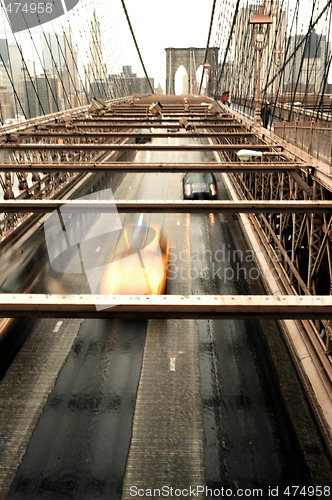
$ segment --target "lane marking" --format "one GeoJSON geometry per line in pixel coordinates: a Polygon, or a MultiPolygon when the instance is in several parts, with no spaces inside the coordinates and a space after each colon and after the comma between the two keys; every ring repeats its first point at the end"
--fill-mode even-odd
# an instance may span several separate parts
{"type": "Polygon", "coordinates": [[[96,253],[98,253],[101,249],[100,245],[98,248],[97,246],[96,253]]]}
{"type": "Polygon", "coordinates": [[[175,369],[176,357],[171,357],[170,360],[170,371],[175,371],[175,369]]]}
{"type": "Polygon", "coordinates": [[[58,332],[60,328],[63,323],[63,321],[58,321],[56,324],[55,328],[53,329],[53,333],[57,333],[58,332]]]}

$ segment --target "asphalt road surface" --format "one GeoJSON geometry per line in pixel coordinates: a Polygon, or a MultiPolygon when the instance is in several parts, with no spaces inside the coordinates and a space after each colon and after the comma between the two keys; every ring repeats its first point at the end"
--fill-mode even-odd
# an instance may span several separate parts
{"type": "MultiPolygon", "coordinates": [[[[72,330],[73,341],[61,353],[63,360],[43,393],[45,401],[29,420],[36,422],[27,438],[27,449],[10,458],[8,450],[9,436],[4,437],[5,425],[1,423],[1,442],[5,444],[3,458],[13,471],[7,498],[27,500],[46,499],[131,499],[130,488],[138,484],[144,489],[166,485],[182,488],[200,484],[213,488],[261,488],[266,499],[269,487],[306,486],[331,479],[331,469],[319,435],[276,323],[252,321],[154,321],[86,320],[74,324],[68,321],[58,328],[64,328],[63,337],[72,330]],[[274,338],[275,352],[270,352],[269,338],[274,338]],[[282,358],[282,375],[274,364],[282,358]]],[[[245,244],[237,218],[216,215],[151,214],[144,220],[165,225],[169,233],[172,253],[167,291],[173,294],[210,294],[261,293],[262,288],[255,272],[255,263],[245,244]]],[[[116,190],[115,197],[121,199],[182,199],[181,175],[163,173],[127,174],[116,190]]],[[[30,349],[30,358],[35,355],[33,344],[38,328],[43,331],[45,340],[58,333],[57,327],[43,320],[38,323],[0,385],[0,394],[4,405],[15,387],[12,370],[26,371],[25,377],[19,378],[21,393],[29,391],[32,368],[24,366],[24,349],[30,349]]],[[[178,152],[173,154],[160,152],[138,152],[134,161],[212,161],[211,153],[178,152]]],[[[62,275],[58,286],[67,289],[80,287],[82,283],[62,275]]],[[[42,370],[34,370],[35,388],[43,375],[42,370]]],[[[220,197],[228,196],[220,178],[219,185],[220,197]]],[[[160,498],[145,491],[141,498],[160,498]]],[[[130,214],[124,220],[131,223],[138,216],[130,214]]],[[[14,424],[7,432],[15,434],[14,424]]],[[[205,498],[204,493],[193,497],[205,498]]]]}

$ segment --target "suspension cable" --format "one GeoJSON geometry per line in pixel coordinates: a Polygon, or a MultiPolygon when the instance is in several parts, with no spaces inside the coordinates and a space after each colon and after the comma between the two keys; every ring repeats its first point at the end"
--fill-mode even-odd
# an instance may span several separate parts
{"type": "Polygon", "coordinates": [[[215,98],[223,73],[226,62],[231,41],[236,21],[239,8],[240,0],[237,0],[236,6],[234,14],[231,28],[228,39],[224,57],[222,65],[220,72],[219,77],[217,81],[214,94],[214,98],[215,98]]]}
{"type": "Polygon", "coordinates": [[[203,69],[201,77],[200,85],[199,90],[199,96],[201,93],[204,76],[204,65],[206,64],[208,55],[208,51],[209,47],[211,34],[214,16],[216,1],[217,0],[214,0],[213,3],[211,15],[209,30],[207,41],[204,58],[203,69]]]}
{"type": "Polygon", "coordinates": [[[152,93],[153,94],[154,94],[154,90],[150,80],[147,73],[141,54],[135,37],[132,27],[127,10],[125,5],[125,1],[121,0],[122,5],[125,13],[129,28],[131,32],[136,49],[142,66],[145,75],[152,93]]]}

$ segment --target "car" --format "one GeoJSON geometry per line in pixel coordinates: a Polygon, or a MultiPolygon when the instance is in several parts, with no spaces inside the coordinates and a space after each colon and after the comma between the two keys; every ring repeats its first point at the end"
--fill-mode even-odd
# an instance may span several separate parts
{"type": "MultiPolygon", "coordinates": [[[[45,250],[44,248],[17,250],[11,249],[3,253],[0,265],[0,293],[29,293],[39,291],[43,288],[43,276],[45,256],[45,250]]],[[[3,376],[18,351],[29,334],[34,322],[32,318],[5,318],[0,318],[0,378],[3,376]]]]}
{"type": "Polygon", "coordinates": [[[177,127],[169,127],[168,129],[167,127],[167,132],[174,133],[179,131],[179,128],[177,127]]]}
{"type": "Polygon", "coordinates": [[[183,180],[183,193],[184,199],[217,199],[217,185],[215,177],[212,173],[206,172],[191,172],[184,175],[183,180]]]}
{"type": "Polygon", "coordinates": [[[155,224],[145,225],[140,221],[136,224],[129,224],[125,225],[107,261],[103,275],[99,285],[99,293],[105,295],[127,295],[131,294],[136,295],[149,295],[164,294],[166,289],[167,271],[169,256],[169,239],[166,230],[162,227],[155,224]]]}
{"type": "Polygon", "coordinates": [[[140,128],[142,129],[137,129],[137,132],[142,134],[142,137],[136,137],[135,139],[135,143],[138,144],[144,144],[147,142],[151,142],[152,140],[152,138],[150,137],[146,137],[146,134],[151,134],[151,130],[148,128],[140,128]]]}

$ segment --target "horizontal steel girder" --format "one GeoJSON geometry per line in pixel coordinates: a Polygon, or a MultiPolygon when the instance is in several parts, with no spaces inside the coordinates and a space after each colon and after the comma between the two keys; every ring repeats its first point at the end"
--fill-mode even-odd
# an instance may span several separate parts
{"type": "MultiPolygon", "coordinates": [[[[129,129],[138,128],[148,128],[153,127],[158,128],[164,128],[179,127],[179,124],[174,123],[170,124],[164,123],[157,123],[145,120],[143,121],[137,121],[129,124],[127,123],[117,122],[115,120],[107,122],[94,122],[90,123],[84,122],[85,123],[75,122],[74,125],[77,129],[88,128],[88,129],[97,128],[131,128],[129,129]]],[[[236,122],[222,122],[218,123],[215,121],[208,124],[204,124],[200,122],[196,123],[195,124],[196,129],[225,128],[247,128],[243,124],[236,122]]],[[[68,128],[63,124],[55,124],[51,127],[53,131],[54,128],[68,130],[68,128]]],[[[188,132],[189,137],[192,132],[188,132]]]]}
{"type": "Polygon", "coordinates": [[[63,152],[71,150],[77,151],[94,150],[100,151],[105,150],[139,150],[162,151],[187,151],[216,150],[234,150],[236,151],[241,149],[254,150],[268,150],[272,148],[279,148],[283,149],[283,145],[251,144],[244,143],[240,144],[147,144],[102,144],[104,143],[96,144],[34,144],[12,143],[10,144],[0,144],[0,149],[17,151],[26,150],[47,150],[63,152]]]}
{"type": "Polygon", "coordinates": [[[111,162],[97,163],[99,162],[67,163],[0,163],[0,171],[5,172],[27,172],[32,171],[45,172],[43,171],[88,172],[97,171],[104,172],[111,171],[124,172],[181,172],[181,173],[193,171],[226,172],[241,172],[245,173],[252,172],[274,172],[278,173],[287,171],[312,168],[310,165],[298,163],[284,162],[229,162],[181,163],[142,163],[120,162],[111,162]]]}
{"type": "Polygon", "coordinates": [[[298,318],[307,319],[332,318],[332,296],[270,296],[248,295],[229,295],[219,296],[209,295],[205,296],[153,295],[149,296],[143,295],[130,296],[126,295],[110,296],[78,295],[7,294],[0,294],[0,317],[94,317],[101,318],[108,317],[157,318],[200,319],[217,318],[221,319],[232,318],[236,319],[249,318],[293,319],[298,318]]]}
{"type": "MultiPolygon", "coordinates": [[[[128,132],[124,131],[120,132],[107,132],[89,131],[85,132],[78,130],[72,131],[57,131],[33,132],[30,134],[22,134],[22,137],[30,136],[37,137],[58,137],[62,138],[71,137],[118,137],[141,138],[167,138],[200,137],[245,137],[254,136],[253,132],[242,132],[244,131],[236,132],[187,132],[183,131],[179,132],[168,132],[170,133],[162,132],[128,132]]],[[[149,128],[154,128],[150,126],[149,128]]]]}
{"type": "MultiPolygon", "coordinates": [[[[72,121],[75,126],[77,122],[83,121],[89,123],[93,126],[99,126],[99,122],[114,121],[121,123],[129,123],[140,120],[140,117],[122,116],[119,114],[115,114],[113,115],[107,115],[102,117],[90,118],[92,119],[86,118],[78,117],[72,120],[72,121]]],[[[195,114],[191,116],[185,113],[182,113],[181,116],[185,116],[188,120],[190,122],[198,121],[206,123],[207,127],[210,122],[231,123],[237,122],[236,120],[228,115],[224,115],[220,117],[210,116],[208,115],[205,119],[205,116],[198,116],[196,119],[195,114]]],[[[173,118],[172,116],[168,116],[166,114],[161,118],[152,118],[152,116],[143,117],[142,120],[147,121],[152,125],[158,125],[161,121],[166,122],[179,123],[179,118],[177,117],[173,118]]]]}
{"type": "Polygon", "coordinates": [[[81,210],[87,212],[107,212],[116,210],[120,212],[139,212],[152,213],[160,211],[170,213],[192,213],[211,212],[234,213],[282,213],[286,212],[293,213],[332,213],[332,200],[314,201],[293,200],[273,201],[266,200],[248,201],[240,201],[218,200],[214,201],[198,200],[126,200],[104,201],[64,200],[6,200],[0,202],[0,211],[6,213],[13,212],[17,213],[24,212],[51,212],[61,207],[62,212],[76,211],[81,210]]]}

